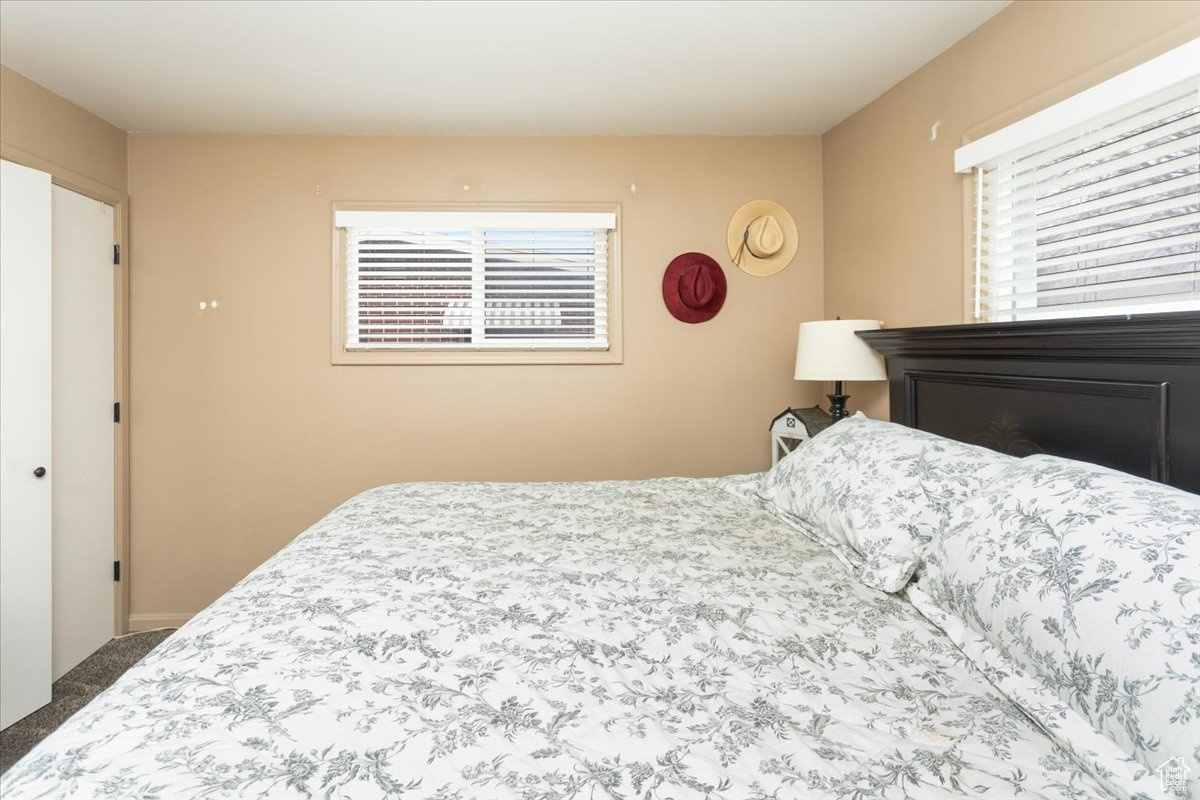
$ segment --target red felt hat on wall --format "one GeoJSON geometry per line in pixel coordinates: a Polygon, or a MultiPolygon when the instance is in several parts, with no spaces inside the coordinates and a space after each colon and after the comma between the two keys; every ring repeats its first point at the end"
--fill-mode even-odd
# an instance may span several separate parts
{"type": "Polygon", "coordinates": [[[688,323],[698,323],[710,320],[720,311],[726,298],[727,286],[725,276],[721,267],[714,259],[702,253],[690,252],[679,255],[673,259],[665,270],[662,283],[663,299],[668,310],[676,319],[688,323]]]}

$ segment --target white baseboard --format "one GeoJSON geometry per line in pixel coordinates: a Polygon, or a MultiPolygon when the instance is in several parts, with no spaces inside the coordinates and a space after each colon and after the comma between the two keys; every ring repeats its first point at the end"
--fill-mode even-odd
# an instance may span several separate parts
{"type": "Polygon", "coordinates": [[[145,631],[163,628],[176,628],[181,626],[194,615],[187,613],[178,613],[174,614],[131,614],[129,618],[129,632],[145,631]]]}

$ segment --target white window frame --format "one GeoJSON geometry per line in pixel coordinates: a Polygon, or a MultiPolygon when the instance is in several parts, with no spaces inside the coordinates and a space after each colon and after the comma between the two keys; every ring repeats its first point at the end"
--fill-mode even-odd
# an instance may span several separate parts
{"type": "Polygon", "coordinates": [[[623,364],[621,296],[621,210],[619,204],[554,203],[548,204],[464,203],[370,203],[334,202],[331,215],[333,265],[332,269],[331,364],[339,365],[603,364],[623,364]],[[591,219],[615,218],[615,226],[610,230],[607,270],[608,349],[546,348],[477,349],[467,346],[461,349],[352,349],[347,346],[347,282],[348,278],[346,222],[365,227],[400,215],[411,224],[421,224],[423,217],[432,226],[453,213],[460,220],[471,220],[474,214],[481,221],[498,214],[507,214],[508,219],[521,219],[510,215],[530,214],[544,220],[546,214],[564,214],[587,222],[591,214],[591,219]]]}
{"type": "MultiPolygon", "coordinates": [[[[1060,102],[992,133],[965,144],[955,151],[955,172],[969,176],[970,200],[966,204],[970,221],[967,270],[969,295],[966,316],[968,321],[991,321],[984,318],[980,279],[984,233],[982,217],[976,212],[983,193],[982,171],[984,166],[1008,155],[1086,124],[1118,109],[1200,75],[1200,38],[1186,43],[1060,102]]],[[[1195,309],[1195,303],[1188,301],[1141,304],[1133,302],[1103,309],[1065,309],[1039,318],[1093,317],[1116,314],[1157,313],[1195,309]]],[[[1037,292],[1038,279],[1033,277],[1028,284],[1021,284],[1013,293],[1032,294],[1037,292]]]]}

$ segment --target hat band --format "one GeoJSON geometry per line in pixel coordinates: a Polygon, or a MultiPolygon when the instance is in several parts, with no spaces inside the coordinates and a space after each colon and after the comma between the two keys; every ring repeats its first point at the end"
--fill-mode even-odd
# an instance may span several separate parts
{"type": "Polygon", "coordinates": [[[762,247],[762,241],[756,241],[752,238],[746,238],[746,248],[753,257],[761,259],[770,258],[779,253],[782,248],[781,246],[767,247],[762,247]]]}
{"type": "Polygon", "coordinates": [[[685,270],[678,279],[677,288],[681,301],[690,308],[700,310],[704,309],[712,300],[716,292],[716,285],[707,268],[700,265],[692,265],[685,270]]]}

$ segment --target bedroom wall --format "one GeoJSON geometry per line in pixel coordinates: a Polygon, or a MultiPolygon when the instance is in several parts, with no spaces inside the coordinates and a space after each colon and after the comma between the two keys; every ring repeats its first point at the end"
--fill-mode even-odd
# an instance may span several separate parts
{"type": "MultiPolygon", "coordinates": [[[[1138,0],[1099,2],[1018,1],[823,136],[825,283],[825,314],[880,319],[889,327],[962,323],[965,319],[964,200],[962,178],[953,172],[953,151],[968,139],[982,136],[1200,35],[1200,3],[1138,0]],[[940,121],[937,140],[930,142],[931,126],[940,121]]],[[[886,384],[850,385],[851,404],[872,416],[888,418],[886,384]]]]}
{"type": "Polygon", "coordinates": [[[815,404],[819,387],[791,379],[796,324],[822,315],[821,145],[819,137],[542,139],[131,135],[129,153],[132,230],[132,621],[134,628],[173,623],[198,610],[341,501],[370,486],[408,480],[566,480],[721,474],[764,469],[769,463],[767,425],[786,405],[815,404]],[[332,201],[619,201],[623,207],[624,364],[567,366],[330,366],[330,206],[332,201]],[[742,202],[770,198],[788,206],[801,231],[795,263],[775,277],[755,279],[730,266],[723,239],[730,215],[742,202]],[[691,249],[707,252],[725,264],[729,287],[725,309],[710,323],[689,326],[671,318],[661,300],[661,275],[671,257],[691,249]],[[198,313],[199,300],[219,299],[218,310],[198,313]]]}
{"type": "Polygon", "coordinates": [[[75,188],[94,189],[97,184],[123,195],[127,185],[127,133],[110,124],[0,63],[0,141],[3,158],[52,173],[61,182],[78,184],[75,188]]]}

